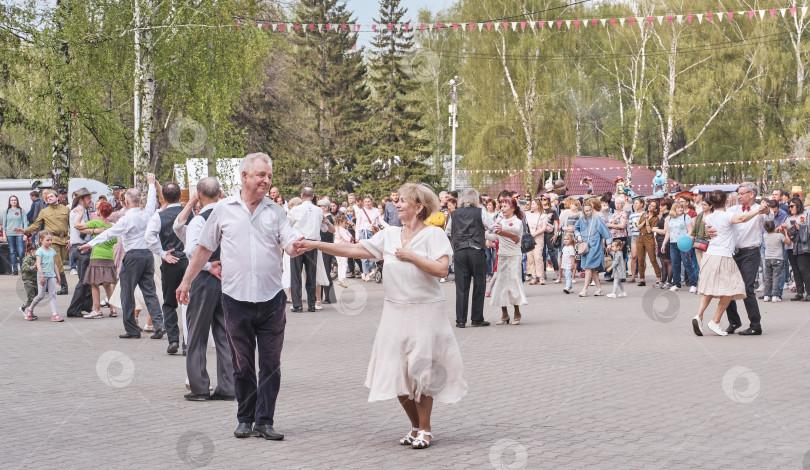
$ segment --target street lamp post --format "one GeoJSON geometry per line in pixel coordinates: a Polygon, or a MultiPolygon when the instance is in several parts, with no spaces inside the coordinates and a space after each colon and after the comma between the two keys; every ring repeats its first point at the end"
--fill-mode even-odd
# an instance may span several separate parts
{"type": "Polygon", "coordinates": [[[456,191],[456,129],[458,125],[457,120],[457,92],[458,76],[456,76],[448,82],[451,87],[449,111],[450,113],[450,124],[452,135],[451,151],[452,157],[451,190],[452,191],[456,191]]]}

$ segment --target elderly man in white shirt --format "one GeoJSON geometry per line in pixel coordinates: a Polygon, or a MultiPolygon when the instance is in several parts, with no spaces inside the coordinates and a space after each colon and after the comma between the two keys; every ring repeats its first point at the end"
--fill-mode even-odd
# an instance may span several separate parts
{"type": "MultiPolygon", "coordinates": [[[[321,254],[316,250],[312,250],[290,260],[291,278],[292,312],[303,312],[302,297],[302,271],[306,269],[306,287],[308,307],[308,312],[314,312],[316,308],[316,292],[317,258],[321,254]]],[[[290,224],[298,235],[308,240],[321,241],[321,231],[328,231],[323,210],[313,204],[314,192],[312,188],[304,187],[301,193],[302,203],[291,209],[288,214],[290,224]]]]}
{"type": "Polygon", "coordinates": [[[144,209],[140,209],[141,193],[136,189],[129,189],[125,194],[126,213],[117,223],[89,242],[81,246],[80,250],[84,252],[99,244],[118,237],[123,237],[123,246],[126,253],[119,277],[123,313],[122,318],[126,332],[118,337],[123,339],[140,338],[140,330],[134,316],[135,304],[134,291],[136,284],[140,289],[156,330],[151,339],[161,339],[166,332],[164,328],[160,303],[156,295],[154,280],[154,260],[144,237],[149,220],[156,209],[157,202],[154,175],[150,173],[147,177],[148,188],[147,201],[144,209]]]}
{"type": "MultiPolygon", "coordinates": [[[[746,289],[746,297],[743,301],[750,323],[749,328],[738,333],[741,335],[762,335],[761,322],[761,317],[755,293],[757,275],[761,260],[760,246],[762,242],[763,227],[766,221],[773,221],[774,215],[771,210],[766,213],[758,215],[749,221],[744,223],[733,225],[736,249],[733,257],[741,273],[746,289]]],[[[740,185],[737,191],[740,204],[727,208],[727,212],[731,214],[741,214],[751,211],[758,212],[761,206],[756,203],[757,189],[756,185],[746,181],[740,185]]],[[[733,334],[742,324],[738,313],[736,301],[732,300],[726,310],[730,325],[725,331],[729,334],[733,334]]],[[[711,226],[707,225],[706,230],[707,234],[712,237],[716,236],[716,232],[711,226]]]]}
{"type": "Polygon", "coordinates": [[[222,303],[233,360],[235,393],[238,403],[237,416],[239,424],[234,434],[238,439],[253,436],[280,441],[284,436],[273,429],[273,419],[280,383],[280,360],[286,321],[286,299],[281,282],[281,248],[294,258],[297,254],[293,243],[297,238],[282,208],[266,197],[272,181],[272,163],[269,156],[263,153],[254,153],[246,156],[240,165],[242,187],[239,194],[222,200],[215,205],[199,236],[199,242],[182,282],[177,290],[178,302],[187,305],[192,282],[217,248],[221,249],[222,287],[222,303]],[[255,352],[258,346],[258,388],[255,352]]]}

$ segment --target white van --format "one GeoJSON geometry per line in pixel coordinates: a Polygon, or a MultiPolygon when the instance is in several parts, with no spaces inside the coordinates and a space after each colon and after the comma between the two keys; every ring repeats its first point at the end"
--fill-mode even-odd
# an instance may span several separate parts
{"type": "MultiPolygon", "coordinates": [[[[31,206],[31,200],[30,195],[31,191],[36,190],[41,192],[41,188],[50,188],[52,185],[52,179],[0,179],[0,213],[8,208],[8,200],[13,195],[18,197],[20,204],[27,212],[31,206]]],[[[83,187],[92,193],[94,204],[100,195],[104,195],[110,200],[112,192],[107,185],[96,180],[83,178],[71,178],[68,187],[68,199],[73,192],[83,187]]]]}

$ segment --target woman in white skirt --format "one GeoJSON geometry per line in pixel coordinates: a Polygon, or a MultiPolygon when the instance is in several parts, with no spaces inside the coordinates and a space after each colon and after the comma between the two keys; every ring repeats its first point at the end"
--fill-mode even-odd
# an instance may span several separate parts
{"type": "MultiPolygon", "coordinates": [[[[292,298],[290,290],[291,288],[291,258],[285,251],[282,255],[282,285],[287,295],[287,303],[292,303],[292,298]]],[[[288,201],[286,211],[288,212],[296,206],[302,203],[301,197],[296,197],[288,201]]]]}
{"type": "Polygon", "coordinates": [[[739,214],[729,214],[726,210],[727,195],[724,191],[716,190],[709,195],[708,201],[712,208],[711,213],[703,215],[706,225],[714,228],[717,232],[717,236],[713,238],[702,259],[698,284],[698,293],[702,295],[699,313],[692,320],[693,331],[698,336],[703,336],[703,328],[702,323],[704,311],[708,308],[712,298],[719,298],[719,302],[713,319],[707,323],[708,328],[718,335],[723,336],[728,335],[719,325],[722,316],[731,301],[746,298],[746,292],[745,285],[740,272],[733,258],[735,247],[734,230],[732,225],[746,222],[753,218],[760,213],[766,213],[770,210],[768,204],[762,204],[759,212],[750,211],[739,214]]]}
{"type": "Polygon", "coordinates": [[[514,317],[513,324],[518,325],[521,320],[520,306],[528,303],[524,292],[522,276],[522,255],[520,244],[523,231],[523,216],[517,206],[517,201],[511,197],[502,197],[501,202],[501,211],[503,218],[494,226],[493,230],[498,236],[498,249],[497,274],[492,281],[490,305],[495,306],[500,306],[502,310],[502,318],[496,325],[510,324],[508,305],[514,306],[514,317]]]}
{"type": "Polygon", "coordinates": [[[449,240],[441,228],[425,225],[424,221],[439,209],[439,199],[428,186],[421,184],[405,184],[399,191],[398,214],[403,227],[390,226],[358,244],[336,244],[305,240],[295,242],[299,253],[315,249],[337,256],[358,259],[383,259],[385,264],[385,300],[368,368],[365,386],[370,389],[369,402],[398,398],[411,423],[411,430],[399,443],[418,449],[429,447],[432,438],[430,417],[434,400],[444,403],[456,403],[468,392],[460,352],[448,318],[446,301],[438,280],[446,276],[453,252],[449,240]]]}

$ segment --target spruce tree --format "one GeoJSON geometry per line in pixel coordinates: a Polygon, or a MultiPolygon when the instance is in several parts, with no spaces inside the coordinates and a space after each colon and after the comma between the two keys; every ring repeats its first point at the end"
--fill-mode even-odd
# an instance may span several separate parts
{"type": "Polygon", "coordinates": [[[306,104],[311,118],[311,132],[303,144],[311,147],[303,161],[295,162],[294,169],[303,169],[301,183],[339,193],[350,192],[355,189],[351,176],[356,167],[358,148],[358,129],[366,120],[366,104],[369,92],[365,84],[366,67],[363,62],[362,49],[356,50],[357,34],[350,31],[350,25],[356,21],[344,2],[336,0],[301,0],[295,13],[301,25],[296,36],[297,75],[299,95],[306,104]],[[311,23],[329,25],[330,31],[310,31],[307,26],[311,23]]]}
{"type": "Polygon", "coordinates": [[[428,142],[419,121],[418,102],[413,98],[419,83],[404,68],[412,56],[413,43],[412,28],[407,32],[404,27],[397,28],[396,24],[409,23],[404,19],[407,9],[400,6],[400,0],[381,0],[379,17],[373,20],[380,25],[371,43],[373,50],[370,68],[369,83],[373,90],[371,104],[372,116],[365,127],[364,152],[357,172],[361,177],[360,191],[380,195],[387,194],[388,190],[407,182],[424,182],[435,184],[437,180],[426,163],[429,157],[428,142]]]}

